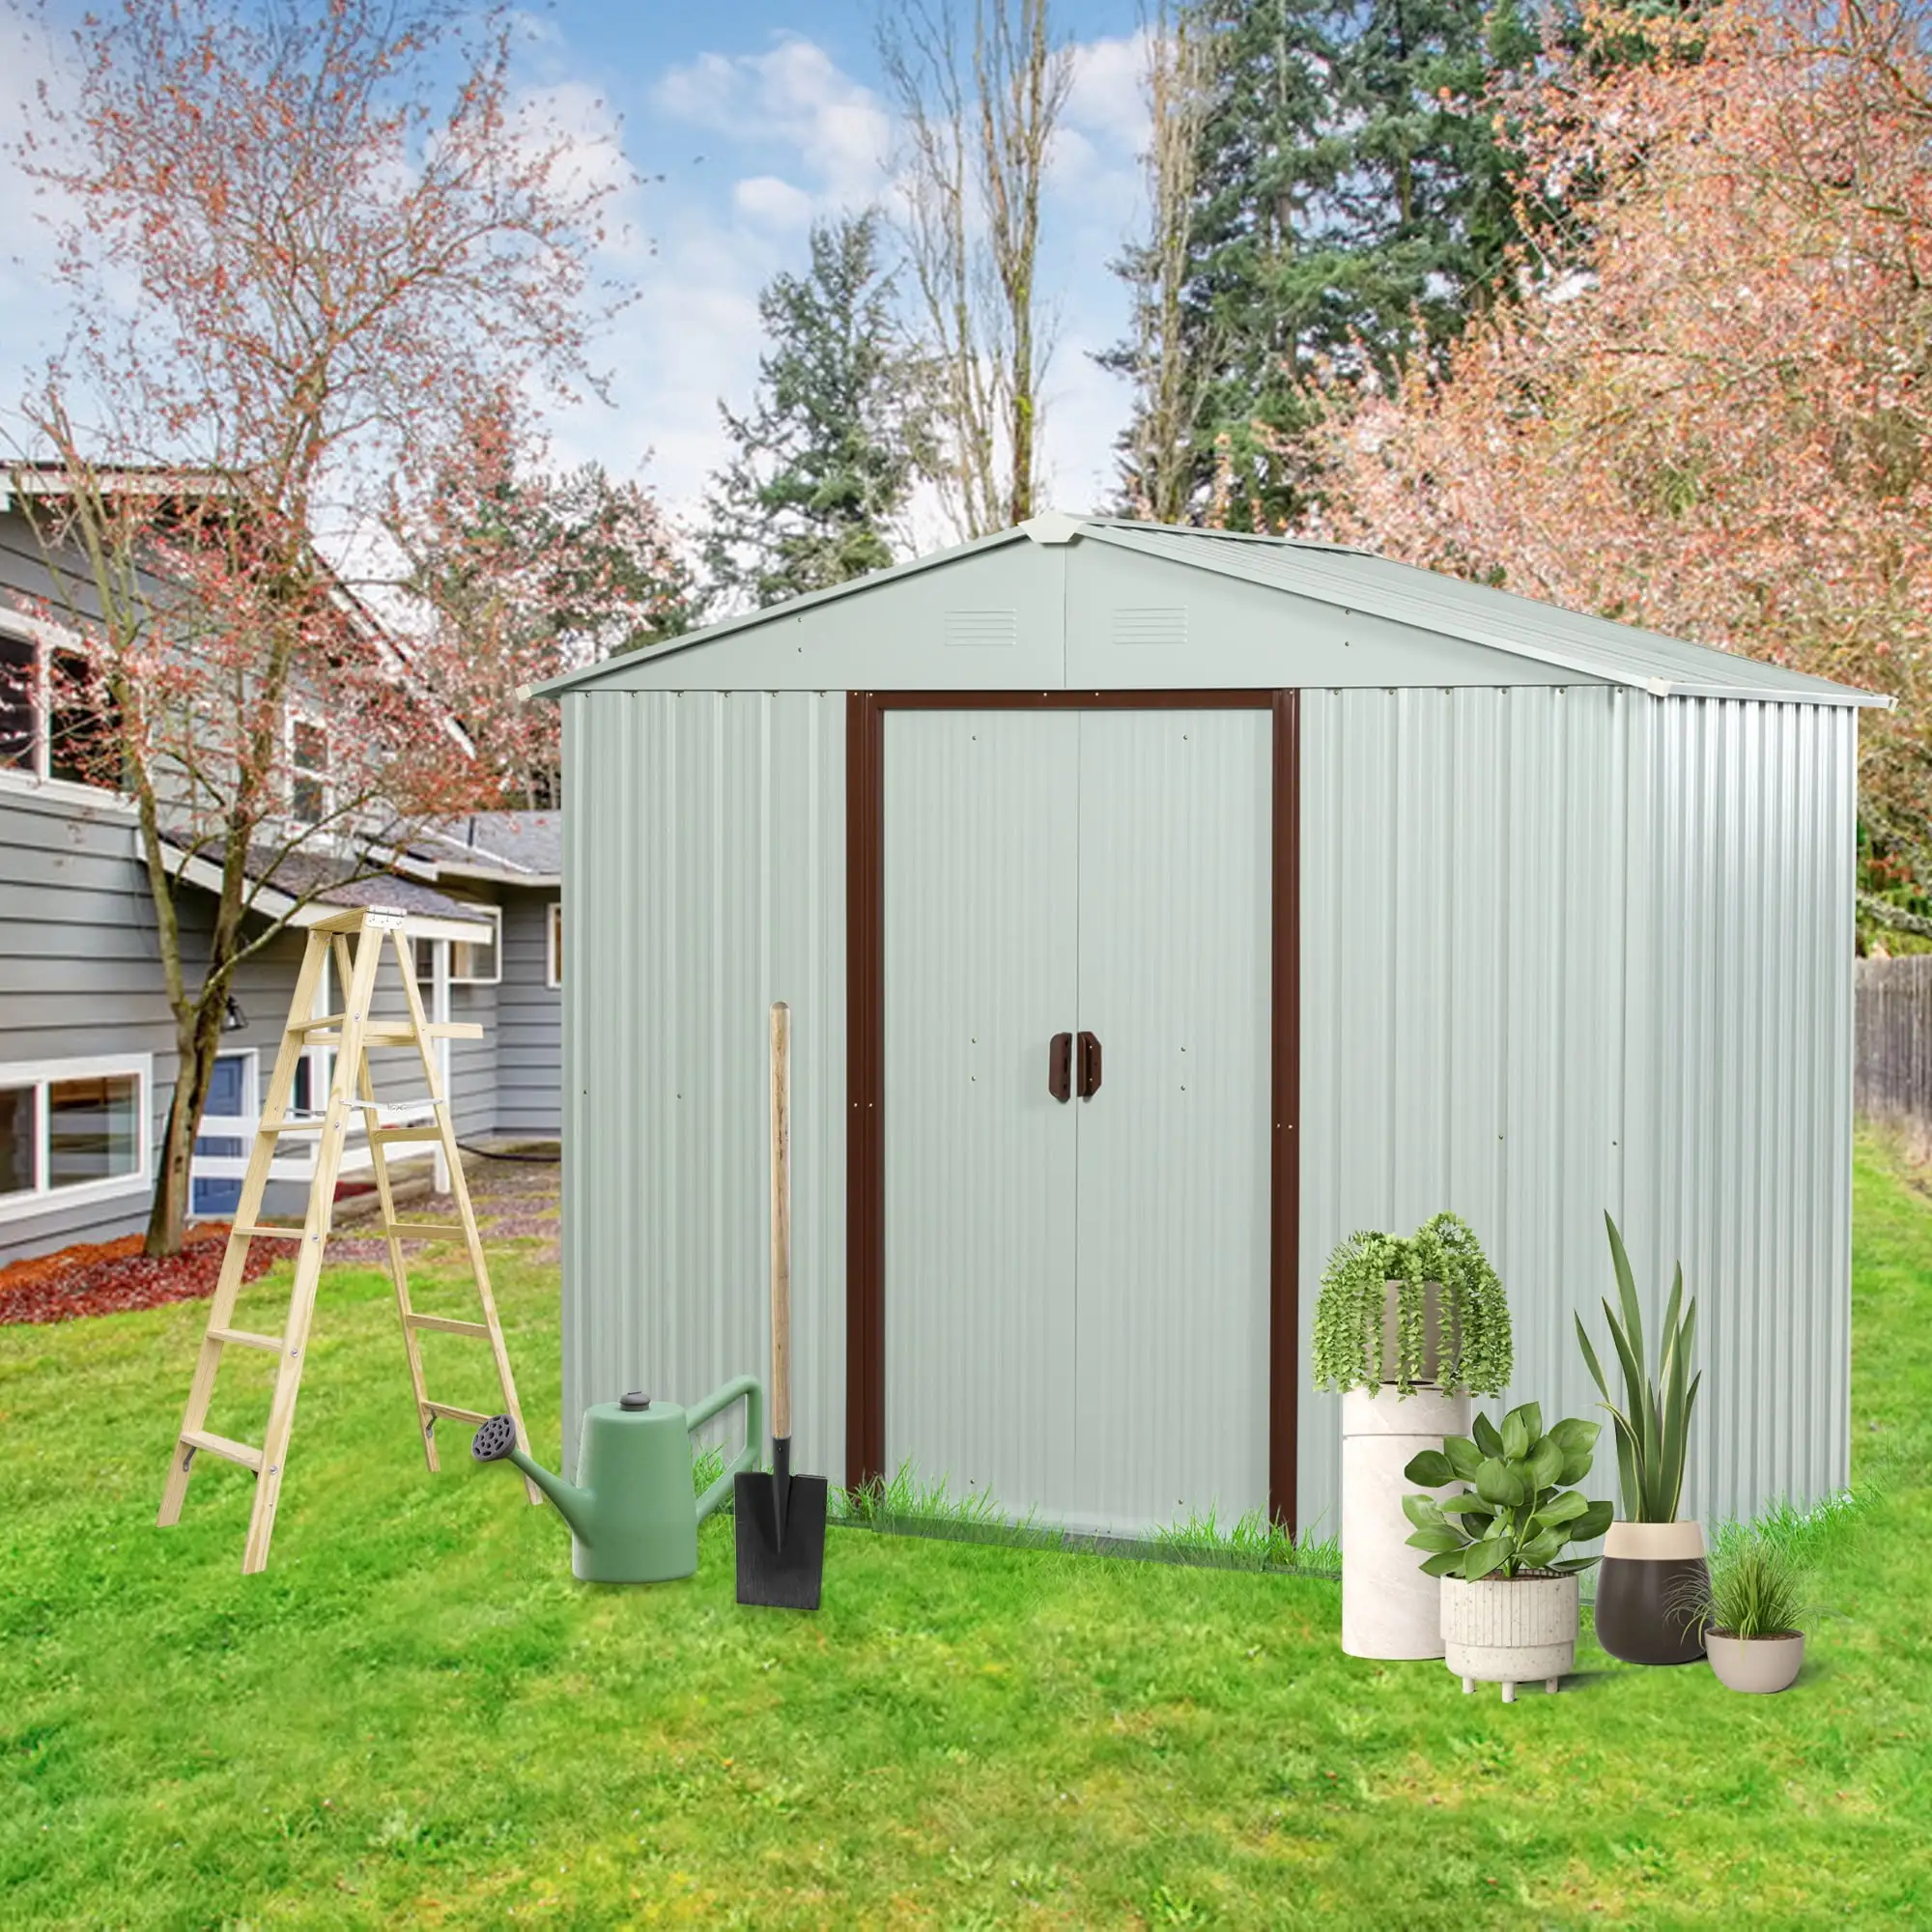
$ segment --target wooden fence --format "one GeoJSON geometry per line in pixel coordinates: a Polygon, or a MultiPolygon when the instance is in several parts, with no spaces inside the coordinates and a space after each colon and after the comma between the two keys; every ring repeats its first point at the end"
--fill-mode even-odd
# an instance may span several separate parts
{"type": "Polygon", "coordinates": [[[1855,1109],[1861,1116],[1901,1125],[1919,1143],[1932,1143],[1932,953],[1889,959],[1861,959],[1856,962],[1855,1109]]]}

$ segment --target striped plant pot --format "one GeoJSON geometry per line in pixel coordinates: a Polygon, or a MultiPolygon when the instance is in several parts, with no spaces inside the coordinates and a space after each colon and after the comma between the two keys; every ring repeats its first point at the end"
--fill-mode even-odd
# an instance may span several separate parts
{"type": "Polygon", "coordinates": [[[1514,1579],[1485,1578],[1475,1581],[1453,1577],[1441,1578],[1441,1622],[1446,1668],[1462,1678],[1464,1693],[1473,1692],[1476,1682],[1499,1682],[1503,1702],[1514,1702],[1517,1684],[1541,1680],[1551,1694],[1559,1690],[1562,1675],[1573,1668],[1579,1618],[1578,1578],[1575,1573],[1561,1576],[1526,1575],[1514,1579]]]}

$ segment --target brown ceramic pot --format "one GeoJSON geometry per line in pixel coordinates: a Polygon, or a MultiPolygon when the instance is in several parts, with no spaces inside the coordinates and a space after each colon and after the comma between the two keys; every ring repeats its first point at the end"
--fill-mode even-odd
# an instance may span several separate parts
{"type": "Polygon", "coordinates": [[[1705,1542],[1697,1522],[1646,1523],[1615,1521],[1606,1534],[1593,1608],[1597,1640],[1608,1654],[1624,1662],[1657,1665],[1691,1662],[1705,1655],[1702,1635],[1676,1607],[1693,1588],[1708,1586],[1705,1542]]]}

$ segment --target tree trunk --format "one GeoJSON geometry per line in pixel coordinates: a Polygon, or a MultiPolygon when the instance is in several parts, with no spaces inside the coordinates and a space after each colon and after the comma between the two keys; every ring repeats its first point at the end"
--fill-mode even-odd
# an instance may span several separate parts
{"type": "Polygon", "coordinates": [[[196,1008],[177,1019],[178,1071],[164,1130],[144,1250],[150,1256],[174,1255],[181,1252],[189,1204],[192,1151],[205,1108],[218,1048],[220,1022],[226,1000],[211,998],[206,992],[196,1008]]]}

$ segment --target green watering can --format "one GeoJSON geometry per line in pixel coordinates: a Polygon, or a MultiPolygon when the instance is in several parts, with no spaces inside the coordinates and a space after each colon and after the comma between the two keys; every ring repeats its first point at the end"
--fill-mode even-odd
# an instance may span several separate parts
{"type": "Polygon", "coordinates": [[[508,1415],[494,1416],[477,1428],[471,1454],[479,1463],[506,1460],[545,1491],[573,1531],[573,1572],[582,1580],[617,1583],[651,1582],[689,1577],[697,1567],[697,1523],[731,1493],[736,1474],[756,1468],[764,1438],[764,1396],[758,1378],[744,1375],[725,1384],[688,1410],[639,1392],[587,1408],[582,1419],[579,1463],[582,1484],[575,1487],[534,1463],[517,1444],[517,1426],[508,1415]],[[746,1447],[701,1496],[694,1497],[690,1434],[741,1397],[747,1400],[746,1447]]]}

